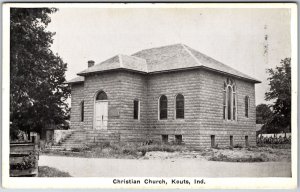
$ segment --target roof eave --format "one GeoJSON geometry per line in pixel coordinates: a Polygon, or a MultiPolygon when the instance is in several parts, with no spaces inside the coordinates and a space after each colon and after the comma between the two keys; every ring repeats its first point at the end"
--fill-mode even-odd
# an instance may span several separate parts
{"type": "Polygon", "coordinates": [[[130,69],[124,68],[117,68],[113,69],[110,69],[98,71],[86,72],[81,72],[76,75],[83,76],[84,76],[84,77],[91,74],[101,73],[105,72],[116,71],[126,71],[139,73],[143,74],[147,74],[147,72],[145,72],[137,70],[130,69]]]}
{"type": "MultiPolygon", "coordinates": [[[[244,77],[236,75],[222,71],[218,70],[203,66],[193,66],[195,67],[180,68],[167,70],[163,70],[150,72],[145,72],[137,70],[130,69],[124,68],[118,68],[105,70],[89,72],[81,72],[76,75],[83,76],[87,76],[91,74],[95,74],[100,73],[112,71],[126,71],[139,73],[144,74],[154,74],[170,72],[179,71],[196,69],[200,69],[200,68],[212,71],[223,74],[246,80],[255,83],[261,83],[261,81],[255,79],[249,78],[244,77]]],[[[73,83],[75,82],[70,82],[73,83]]],[[[84,82],[83,80],[82,82],[84,82]]]]}
{"type": "Polygon", "coordinates": [[[195,66],[193,67],[181,68],[166,70],[157,71],[149,72],[149,74],[154,74],[170,72],[178,71],[189,70],[196,69],[200,69],[200,68],[212,71],[223,74],[231,76],[242,79],[253,82],[254,83],[260,83],[262,82],[255,79],[252,79],[244,77],[243,77],[229,73],[218,70],[203,66],[195,66]]]}
{"type": "Polygon", "coordinates": [[[63,83],[65,84],[75,84],[84,83],[84,81],[79,81],[67,82],[67,81],[63,83]]]}
{"type": "Polygon", "coordinates": [[[251,78],[248,78],[236,75],[222,71],[218,70],[203,66],[200,66],[201,68],[206,69],[212,71],[216,71],[214,72],[220,73],[231,76],[242,79],[253,82],[254,83],[261,83],[261,81],[251,78]]]}

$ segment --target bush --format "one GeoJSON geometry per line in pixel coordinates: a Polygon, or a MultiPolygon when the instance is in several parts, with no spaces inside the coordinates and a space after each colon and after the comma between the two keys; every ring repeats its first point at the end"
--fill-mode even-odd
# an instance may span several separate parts
{"type": "Polygon", "coordinates": [[[13,170],[24,170],[28,169],[33,168],[36,166],[36,152],[33,152],[31,153],[27,156],[25,156],[22,158],[22,162],[15,164],[10,164],[10,169],[13,170]]]}
{"type": "Polygon", "coordinates": [[[240,144],[236,144],[232,147],[235,148],[240,148],[240,149],[244,147],[240,144]]]}
{"type": "Polygon", "coordinates": [[[263,162],[265,161],[263,157],[251,157],[253,156],[247,157],[241,157],[243,158],[239,157],[235,158],[227,157],[227,156],[223,154],[219,154],[218,156],[214,156],[209,159],[209,160],[213,161],[217,161],[232,162],[263,162]]]}
{"type": "Polygon", "coordinates": [[[73,152],[80,152],[89,150],[90,148],[86,146],[83,146],[79,147],[72,147],[71,150],[73,152]]]}
{"type": "Polygon", "coordinates": [[[266,137],[260,136],[262,137],[257,137],[257,143],[258,145],[269,144],[291,144],[291,137],[282,137],[280,136],[279,138],[275,137],[266,137]]]}

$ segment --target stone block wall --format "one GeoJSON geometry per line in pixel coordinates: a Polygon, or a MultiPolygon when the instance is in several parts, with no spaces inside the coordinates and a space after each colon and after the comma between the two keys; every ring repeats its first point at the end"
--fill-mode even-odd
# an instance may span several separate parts
{"type": "Polygon", "coordinates": [[[248,136],[249,144],[254,146],[256,142],[256,131],[255,133],[256,119],[255,92],[254,84],[243,80],[231,77],[231,79],[235,81],[236,85],[237,111],[237,121],[223,120],[223,90],[224,82],[229,76],[225,75],[221,75],[210,71],[202,70],[200,72],[201,79],[200,83],[201,85],[200,94],[201,92],[200,103],[200,113],[199,117],[201,122],[200,133],[200,144],[207,147],[211,145],[211,135],[215,135],[215,143],[221,146],[229,146],[230,142],[230,136],[233,136],[233,145],[238,144],[245,146],[245,136],[248,136]],[[245,96],[250,96],[249,117],[245,117],[245,96]]]}
{"type": "Polygon", "coordinates": [[[70,125],[71,129],[82,129],[84,126],[84,122],[81,121],[81,103],[84,99],[84,83],[82,82],[80,83],[72,84],[71,89],[71,108],[70,121],[70,125]]]}
{"type": "Polygon", "coordinates": [[[200,76],[198,70],[190,70],[188,71],[184,71],[168,73],[163,73],[151,75],[149,76],[148,85],[148,126],[152,136],[156,140],[161,140],[162,135],[169,135],[169,141],[174,140],[174,135],[182,135],[183,142],[188,145],[199,144],[198,140],[200,132],[201,121],[200,120],[200,84],[200,76]],[[184,96],[184,119],[175,119],[175,96],[180,93],[184,96]],[[161,95],[165,95],[168,100],[168,118],[163,120],[159,120],[158,116],[159,104],[159,99],[161,95]]]}
{"type": "Polygon", "coordinates": [[[94,103],[96,94],[100,91],[104,91],[107,95],[108,99],[108,130],[121,134],[121,141],[141,141],[146,139],[147,134],[147,88],[146,77],[140,74],[128,72],[115,71],[115,72],[97,74],[95,75],[86,77],[84,90],[85,110],[85,122],[84,127],[87,129],[93,129],[94,103]],[[140,120],[133,119],[133,103],[134,99],[138,99],[140,102],[140,120]]]}
{"type": "Polygon", "coordinates": [[[120,134],[120,140],[129,142],[144,141],[150,139],[161,141],[163,135],[169,135],[169,141],[175,141],[175,135],[182,135],[182,139],[185,144],[193,148],[211,147],[211,135],[215,135],[215,143],[219,146],[230,146],[230,136],[233,136],[233,145],[238,144],[245,145],[245,136],[248,136],[248,141],[250,145],[255,145],[256,136],[255,133],[255,95],[254,84],[244,80],[236,78],[231,78],[236,82],[237,90],[237,121],[228,121],[223,119],[223,85],[228,76],[205,70],[195,69],[181,71],[155,74],[142,74],[125,71],[114,71],[96,74],[85,77],[84,88],[82,84],[72,85],[72,97],[71,128],[79,129],[77,128],[93,129],[94,102],[96,94],[100,91],[104,91],[108,97],[108,130],[120,134]],[[168,118],[165,120],[159,120],[158,115],[158,102],[161,95],[166,95],[168,100],[168,118]],[[180,93],[184,96],[184,119],[175,119],[175,96],[180,93]],[[133,102],[137,98],[140,102],[140,120],[133,119],[133,102]],[[245,96],[250,96],[249,117],[245,118],[245,96]],[[84,99],[84,123],[80,121],[80,102],[84,99]]]}

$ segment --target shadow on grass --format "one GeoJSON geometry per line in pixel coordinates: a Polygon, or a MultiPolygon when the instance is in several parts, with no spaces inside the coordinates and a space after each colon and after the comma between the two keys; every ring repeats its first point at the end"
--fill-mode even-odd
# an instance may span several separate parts
{"type": "Polygon", "coordinates": [[[71,177],[71,175],[69,173],[58,170],[58,169],[46,166],[39,166],[38,169],[38,177],[71,177]]]}

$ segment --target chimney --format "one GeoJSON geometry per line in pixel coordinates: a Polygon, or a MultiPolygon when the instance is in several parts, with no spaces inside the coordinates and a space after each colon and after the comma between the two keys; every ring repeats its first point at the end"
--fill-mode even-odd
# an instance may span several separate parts
{"type": "Polygon", "coordinates": [[[94,66],[95,62],[96,61],[90,60],[88,62],[88,67],[90,67],[94,66]]]}

